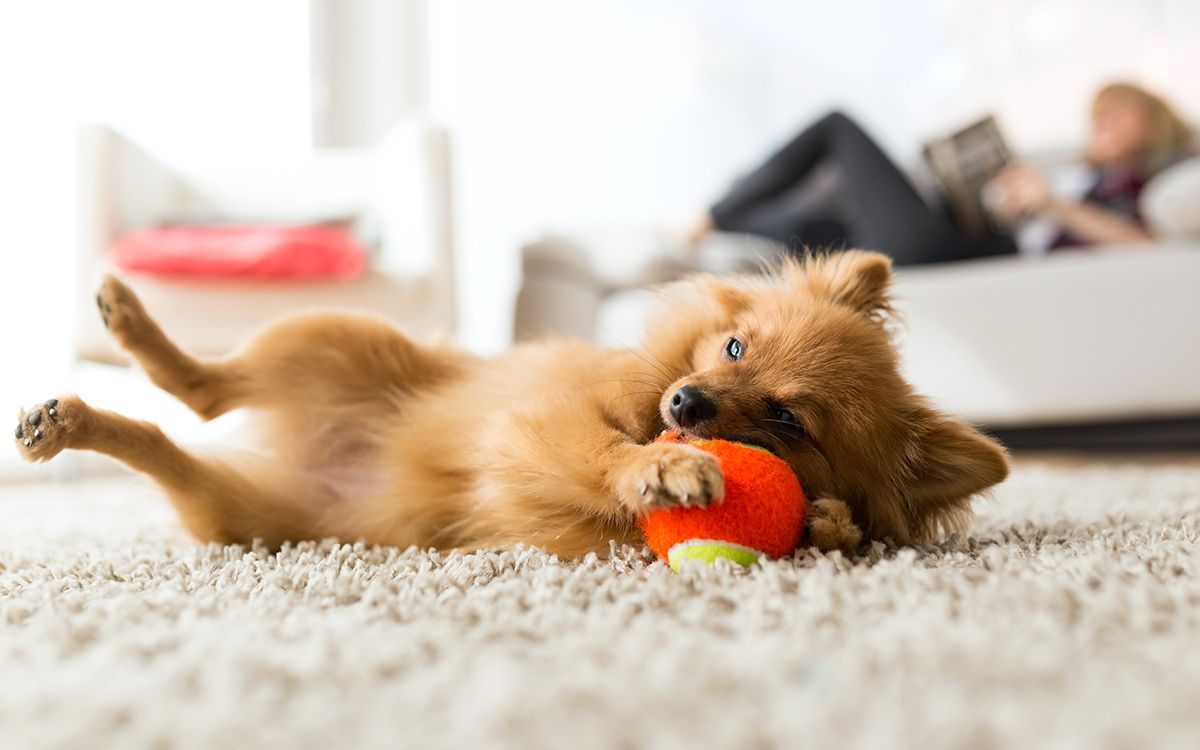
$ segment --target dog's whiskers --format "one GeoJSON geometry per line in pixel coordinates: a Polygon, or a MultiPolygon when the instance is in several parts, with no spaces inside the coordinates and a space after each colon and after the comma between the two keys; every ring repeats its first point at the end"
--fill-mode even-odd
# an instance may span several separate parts
{"type": "Polygon", "coordinates": [[[784,420],[774,419],[767,418],[762,421],[766,422],[775,423],[783,425],[790,431],[794,433],[804,433],[806,432],[802,426],[793,422],[789,422],[784,420]]]}
{"type": "Polygon", "coordinates": [[[648,350],[644,356],[633,348],[623,342],[609,329],[597,320],[596,325],[600,328],[617,343],[617,345],[637,357],[645,363],[653,368],[660,374],[667,378],[668,383],[672,382],[677,378],[672,376],[667,365],[654,357],[648,350]]]}
{"type": "Polygon", "coordinates": [[[659,392],[665,391],[667,384],[657,382],[625,378],[615,378],[595,381],[588,383],[583,387],[590,387],[596,385],[611,383],[624,383],[644,385],[659,389],[659,392]]]}
{"type": "Polygon", "coordinates": [[[605,404],[611,404],[617,400],[635,396],[653,396],[657,397],[661,395],[661,391],[634,391],[621,394],[610,399],[605,404]]]}

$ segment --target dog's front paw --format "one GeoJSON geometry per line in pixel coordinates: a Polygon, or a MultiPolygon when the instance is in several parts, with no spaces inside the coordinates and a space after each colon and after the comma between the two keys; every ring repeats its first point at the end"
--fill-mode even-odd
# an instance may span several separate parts
{"type": "Polygon", "coordinates": [[[809,541],[812,546],[824,552],[836,550],[849,554],[857,548],[862,539],[862,531],[855,525],[850,508],[844,501],[831,498],[822,498],[813,502],[808,512],[809,541]]]}
{"type": "Polygon", "coordinates": [[[669,507],[704,507],[724,499],[724,478],[718,460],[711,454],[691,446],[678,444],[650,444],[639,449],[636,458],[626,471],[623,493],[626,504],[640,511],[669,507]]]}

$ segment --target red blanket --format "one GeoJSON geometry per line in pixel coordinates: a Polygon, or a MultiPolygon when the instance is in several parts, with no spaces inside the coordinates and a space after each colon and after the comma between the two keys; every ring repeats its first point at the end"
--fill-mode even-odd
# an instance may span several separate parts
{"type": "Polygon", "coordinates": [[[366,267],[366,253],[351,234],[335,227],[316,225],[292,227],[271,226],[161,227],[132,232],[117,238],[110,250],[112,261],[120,270],[165,276],[217,278],[275,279],[356,278],[366,267]]]}

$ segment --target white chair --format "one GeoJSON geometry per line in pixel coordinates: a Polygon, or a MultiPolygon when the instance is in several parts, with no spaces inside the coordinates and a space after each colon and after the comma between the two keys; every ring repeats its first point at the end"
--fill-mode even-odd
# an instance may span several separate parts
{"type": "MultiPolygon", "coordinates": [[[[455,309],[449,149],[446,131],[416,119],[398,122],[376,149],[323,149],[300,161],[231,162],[195,168],[163,163],[116,131],[103,126],[86,126],[80,143],[82,254],[79,300],[90,300],[96,284],[108,267],[107,249],[124,232],[172,221],[209,220],[226,222],[335,220],[348,222],[371,254],[368,271],[354,281],[236,281],[162,278],[136,274],[123,275],[171,337],[198,355],[221,355],[256,326],[282,314],[311,307],[358,308],[387,316],[416,337],[453,334],[455,309]]],[[[77,315],[76,353],[80,360],[124,362],[111,345],[91,304],[84,304],[77,315]]]]}

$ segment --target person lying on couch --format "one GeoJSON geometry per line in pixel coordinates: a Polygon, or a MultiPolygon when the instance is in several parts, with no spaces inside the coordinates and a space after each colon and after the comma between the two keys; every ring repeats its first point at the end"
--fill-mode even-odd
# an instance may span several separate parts
{"type": "MultiPolygon", "coordinates": [[[[686,238],[695,246],[712,230],[756,234],[789,245],[867,245],[890,254],[897,265],[950,261],[1016,251],[1016,241],[1006,233],[995,231],[983,241],[971,241],[950,219],[927,205],[905,175],[852,119],[836,111],[814,123],[742,180],[693,223],[686,238]],[[843,215],[814,215],[811,209],[797,209],[784,195],[807,178],[815,167],[830,160],[838,167],[853,217],[848,226],[843,215]]],[[[1007,167],[985,187],[986,203],[995,217],[1008,224],[1022,217],[1038,216],[1052,220],[1062,229],[1050,242],[1050,248],[1141,242],[1153,239],[1138,211],[1138,198],[1149,179],[1191,153],[1193,131],[1164,99],[1135,84],[1115,83],[1102,88],[1093,99],[1091,136],[1084,156],[1094,172],[1094,183],[1081,200],[1062,200],[1054,196],[1044,175],[1035,166],[1018,162],[1007,167]]]]}

